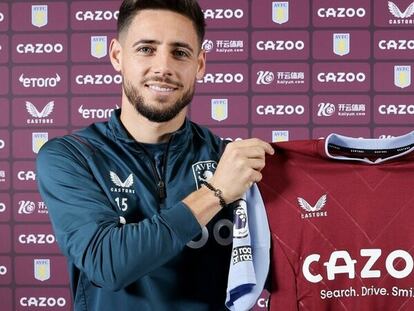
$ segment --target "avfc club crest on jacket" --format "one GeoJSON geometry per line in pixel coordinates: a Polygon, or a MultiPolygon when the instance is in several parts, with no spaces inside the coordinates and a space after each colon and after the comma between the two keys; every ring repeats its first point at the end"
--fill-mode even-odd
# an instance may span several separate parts
{"type": "Polygon", "coordinates": [[[272,2],[272,20],[274,23],[281,24],[288,22],[289,18],[289,2],[285,2],[275,1],[277,2],[272,2]]]}
{"type": "Polygon", "coordinates": [[[245,200],[240,199],[237,203],[237,204],[234,208],[234,213],[233,217],[234,221],[233,228],[233,237],[236,238],[243,238],[247,237],[249,232],[248,223],[247,205],[245,200]]]}
{"type": "Polygon", "coordinates": [[[193,176],[194,176],[197,189],[201,187],[204,182],[209,181],[212,177],[215,171],[217,166],[217,161],[208,160],[206,161],[201,161],[193,164],[192,166],[193,176]]]}
{"type": "Polygon", "coordinates": [[[32,12],[31,21],[32,25],[39,28],[44,26],[47,25],[48,21],[48,6],[46,5],[32,5],[32,12]]]}
{"type": "Polygon", "coordinates": [[[411,66],[407,65],[409,66],[394,66],[394,82],[395,86],[402,88],[405,88],[411,85],[411,66]]]}

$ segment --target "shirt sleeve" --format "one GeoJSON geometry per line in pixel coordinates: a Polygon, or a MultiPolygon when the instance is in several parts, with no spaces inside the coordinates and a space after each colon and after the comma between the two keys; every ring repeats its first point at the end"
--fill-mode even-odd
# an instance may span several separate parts
{"type": "Polygon", "coordinates": [[[134,224],[121,225],[118,214],[111,208],[111,203],[89,169],[84,158],[59,139],[54,139],[43,146],[37,158],[37,178],[39,191],[48,208],[50,217],[59,246],[64,254],[79,269],[84,272],[95,285],[112,290],[119,290],[164,264],[179,253],[187,243],[201,232],[201,227],[191,212],[185,204],[180,202],[169,208],[164,209],[157,215],[134,224]]]}

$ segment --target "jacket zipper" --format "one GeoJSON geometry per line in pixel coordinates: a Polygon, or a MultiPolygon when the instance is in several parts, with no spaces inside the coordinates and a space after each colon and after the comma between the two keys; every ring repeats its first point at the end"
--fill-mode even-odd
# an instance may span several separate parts
{"type": "Polygon", "coordinates": [[[156,184],[158,197],[162,203],[167,195],[165,187],[166,168],[169,150],[170,144],[173,138],[173,134],[169,140],[166,147],[165,152],[163,156],[161,170],[162,168],[161,176],[157,169],[156,164],[153,158],[143,145],[139,144],[138,145],[144,152],[150,163],[150,164],[156,184]]]}

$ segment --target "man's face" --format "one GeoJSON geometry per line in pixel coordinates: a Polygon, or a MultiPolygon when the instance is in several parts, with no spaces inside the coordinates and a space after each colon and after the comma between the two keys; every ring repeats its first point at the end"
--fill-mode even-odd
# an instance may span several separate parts
{"type": "Polygon", "coordinates": [[[196,31],[190,19],[177,13],[165,10],[143,10],[136,15],[129,27],[120,36],[119,43],[111,44],[111,50],[119,46],[119,51],[117,55],[119,63],[114,63],[113,55],[111,51],[111,59],[115,69],[122,72],[123,78],[123,94],[141,115],[154,122],[165,122],[172,119],[190,103],[194,93],[195,81],[203,77],[205,64],[205,54],[200,49],[196,31]]]}

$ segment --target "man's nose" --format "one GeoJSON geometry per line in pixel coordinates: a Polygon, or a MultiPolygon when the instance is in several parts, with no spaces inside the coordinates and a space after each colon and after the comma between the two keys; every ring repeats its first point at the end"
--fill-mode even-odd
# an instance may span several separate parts
{"type": "Polygon", "coordinates": [[[173,60],[171,55],[169,52],[159,51],[156,56],[154,60],[153,67],[153,73],[157,75],[166,76],[172,76],[172,72],[173,60]]]}

